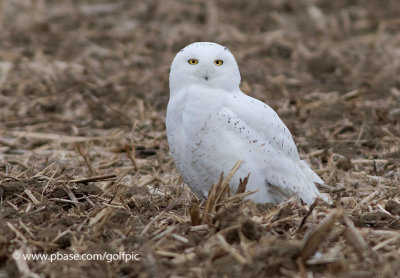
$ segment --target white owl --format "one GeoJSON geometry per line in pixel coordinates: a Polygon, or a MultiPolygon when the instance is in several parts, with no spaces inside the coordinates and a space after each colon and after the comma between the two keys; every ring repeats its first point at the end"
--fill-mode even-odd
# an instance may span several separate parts
{"type": "Polygon", "coordinates": [[[166,125],[169,146],[177,168],[184,180],[196,195],[206,198],[212,184],[219,180],[222,171],[227,174],[238,160],[244,161],[231,181],[230,190],[235,193],[239,183],[239,178],[243,178],[250,173],[247,190],[259,190],[248,197],[258,203],[279,203],[295,195],[310,205],[318,195],[324,198],[314,184],[323,182],[304,161],[300,160],[298,152],[290,132],[273,109],[264,103],[241,92],[239,86],[241,79],[239,69],[234,57],[227,48],[215,43],[205,42],[197,42],[187,46],[176,55],[171,65],[170,78],[170,97],[167,110],[166,125]]]}

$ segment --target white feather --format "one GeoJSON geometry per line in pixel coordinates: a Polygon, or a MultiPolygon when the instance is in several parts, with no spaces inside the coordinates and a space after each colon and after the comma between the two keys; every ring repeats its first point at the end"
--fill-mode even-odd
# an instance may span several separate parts
{"type": "Polygon", "coordinates": [[[177,54],[171,67],[170,82],[170,100],[168,105],[166,123],[168,140],[175,163],[184,180],[197,196],[206,197],[213,183],[218,180],[221,172],[228,173],[237,160],[243,160],[242,165],[235,175],[230,185],[232,192],[236,191],[240,179],[250,174],[247,190],[259,190],[248,197],[259,203],[279,203],[292,196],[297,196],[310,205],[317,196],[322,197],[314,183],[324,183],[304,161],[300,160],[296,146],[288,129],[275,112],[268,105],[241,92],[239,88],[240,80],[240,73],[233,55],[224,47],[211,43],[195,43],[187,47],[177,54]],[[223,60],[223,66],[216,66],[213,61],[217,59],[223,60]],[[198,59],[198,64],[192,65],[186,62],[190,59],[198,59]]]}

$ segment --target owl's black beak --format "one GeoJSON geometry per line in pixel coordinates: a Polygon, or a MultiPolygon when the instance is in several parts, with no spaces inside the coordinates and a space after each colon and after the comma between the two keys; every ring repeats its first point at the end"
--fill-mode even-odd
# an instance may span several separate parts
{"type": "Polygon", "coordinates": [[[208,76],[204,76],[204,78],[207,82],[209,78],[208,76]]]}

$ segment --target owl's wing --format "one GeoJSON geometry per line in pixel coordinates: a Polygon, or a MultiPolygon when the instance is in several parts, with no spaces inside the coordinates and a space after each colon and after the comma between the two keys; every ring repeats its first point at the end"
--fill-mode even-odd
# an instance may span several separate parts
{"type": "Polygon", "coordinates": [[[290,132],[286,126],[279,117],[275,111],[266,104],[258,100],[244,94],[233,96],[229,105],[229,109],[242,121],[251,129],[258,133],[261,138],[272,145],[278,152],[278,154],[296,161],[299,159],[297,148],[290,132]]]}
{"type": "Polygon", "coordinates": [[[274,110],[267,105],[260,101],[243,94],[233,96],[220,112],[220,116],[225,122],[226,127],[235,133],[242,141],[257,145],[256,152],[252,154],[253,158],[260,163],[257,167],[262,169],[265,173],[265,185],[270,187],[270,191],[275,191],[276,194],[286,198],[296,194],[306,202],[311,203],[320,194],[314,183],[324,183],[312,170],[306,162],[300,160],[297,149],[290,132],[274,110]]]}

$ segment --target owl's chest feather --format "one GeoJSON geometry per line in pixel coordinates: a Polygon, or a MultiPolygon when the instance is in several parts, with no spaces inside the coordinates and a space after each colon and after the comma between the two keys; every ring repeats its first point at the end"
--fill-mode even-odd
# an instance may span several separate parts
{"type": "Polygon", "coordinates": [[[194,87],[196,88],[190,88],[182,92],[175,97],[168,112],[169,113],[171,112],[172,117],[175,121],[178,124],[183,128],[185,132],[194,133],[198,131],[204,130],[206,123],[210,121],[210,118],[215,116],[220,110],[225,97],[224,93],[218,90],[209,90],[207,91],[202,88],[194,87]]]}

